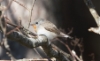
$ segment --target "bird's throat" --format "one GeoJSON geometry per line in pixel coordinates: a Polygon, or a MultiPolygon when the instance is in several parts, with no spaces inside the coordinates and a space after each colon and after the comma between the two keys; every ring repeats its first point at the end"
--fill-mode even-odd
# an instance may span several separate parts
{"type": "Polygon", "coordinates": [[[33,25],[34,31],[37,32],[37,28],[36,25],[33,25]]]}

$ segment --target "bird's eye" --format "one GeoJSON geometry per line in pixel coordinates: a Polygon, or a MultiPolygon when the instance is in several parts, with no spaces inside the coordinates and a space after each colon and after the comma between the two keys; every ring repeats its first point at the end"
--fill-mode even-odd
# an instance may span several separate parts
{"type": "Polygon", "coordinates": [[[35,23],[38,24],[38,22],[35,23]]]}

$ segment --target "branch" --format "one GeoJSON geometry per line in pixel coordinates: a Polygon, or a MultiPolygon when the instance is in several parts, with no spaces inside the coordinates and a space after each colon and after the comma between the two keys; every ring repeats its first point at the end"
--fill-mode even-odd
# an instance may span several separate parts
{"type": "Polygon", "coordinates": [[[48,41],[47,37],[44,35],[37,36],[39,37],[37,38],[38,37],[30,38],[25,36],[21,33],[16,31],[14,32],[13,32],[7,36],[9,40],[10,39],[16,41],[22,45],[23,45],[29,48],[35,48],[39,46],[42,46],[44,50],[49,57],[54,57],[60,61],[64,61],[62,60],[68,61],[72,59],[69,57],[72,57],[68,54],[59,49],[50,43],[50,41],[48,41]]]}
{"type": "Polygon", "coordinates": [[[93,4],[91,0],[84,0],[91,14],[95,20],[95,22],[96,22],[99,27],[100,25],[99,20],[99,16],[95,9],[93,4]]]}
{"type": "MultiPolygon", "coordinates": [[[[11,51],[7,42],[6,31],[7,30],[6,26],[6,22],[4,17],[2,17],[2,11],[0,11],[0,28],[2,31],[3,35],[2,42],[4,44],[2,44],[5,50],[6,50],[6,54],[12,59],[10,60],[14,60],[15,59],[11,53],[11,51]]],[[[1,44],[1,43],[0,42],[0,44],[1,44]]]]}
{"type": "Polygon", "coordinates": [[[15,0],[11,0],[17,3],[21,6],[26,9],[30,12],[30,11],[26,6],[15,0]]]}
{"type": "MultiPolygon", "coordinates": [[[[26,59],[25,58],[16,60],[17,61],[48,61],[48,59],[26,59]]],[[[0,60],[1,61],[13,61],[11,60],[0,60]]],[[[56,59],[51,59],[52,61],[56,61],[56,59]]]]}
{"type": "Polygon", "coordinates": [[[42,46],[44,50],[49,57],[54,57],[59,61],[73,61],[72,56],[71,56],[68,54],[64,52],[60,49],[54,45],[52,44],[51,43],[48,47],[47,45],[42,46]]]}
{"type": "Polygon", "coordinates": [[[89,29],[88,30],[95,33],[100,34],[100,17],[96,11],[93,4],[91,0],[84,0],[89,10],[95,21],[98,27],[96,28],[92,27],[89,29]]]}
{"type": "MultiPolygon", "coordinates": [[[[7,33],[11,33],[13,31],[17,28],[18,29],[19,28],[24,35],[26,35],[30,34],[36,36],[36,33],[34,33],[30,31],[27,29],[26,29],[22,26],[18,26],[8,21],[11,21],[8,17],[4,16],[5,19],[8,25],[9,24],[11,27],[12,25],[15,29],[11,30],[12,31],[6,30],[10,32],[7,33]]],[[[9,29],[9,28],[8,27],[8,29],[9,29]]],[[[10,27],[10,29],[11,29],[11,28],[10,27]]]]}
{"type": "Polygon", "coordinates": [[[33,8],[35,4],[35,1],[37,0],[34,0],[31,10],[30,14],[30,18],[28,28],[29,28],[31,21],[32,14],[33,8]]]}

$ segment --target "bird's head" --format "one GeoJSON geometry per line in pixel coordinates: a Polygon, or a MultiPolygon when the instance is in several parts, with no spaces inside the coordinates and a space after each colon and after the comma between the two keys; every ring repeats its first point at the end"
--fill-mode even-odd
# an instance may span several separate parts
{"type": "Polygon", "coordinates": [[[35,31],[36,32],[37,32],[37,28],[42,25],[45,21],[44,19],[40,18],[38,19],[37,19],[31,24],[29,25],[33,26],[33,27],[35,31]]]}

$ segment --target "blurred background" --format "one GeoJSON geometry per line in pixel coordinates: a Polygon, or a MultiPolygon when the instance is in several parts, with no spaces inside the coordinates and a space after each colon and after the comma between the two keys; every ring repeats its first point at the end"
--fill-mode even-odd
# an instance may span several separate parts
{"type": "MultiPolygon", "coordinates": [[[[6,12],[5,15],[12,20],[11,21],[11,22],[17,25],[19,25],[19,21],[21,18],[22,24],[23,26],[33,32],[35,31],[33,30],[31,26],[28,28],[30,17],[30,11],[34,2],[35,1],[35,2],[32,13],[32,23],[35,19],[40,18],[42,18],[47,19],[55,24],[59,29],[63,29],[64,32],[69,33],[73,27],[72,33],[70,34],[71,36],[80,40],[80,39],[82,40],[82,44],[84,48],[84,51],[82,52],[83,60],[86,61],[92,61],[90,60],[100,61],[100,35],[98,35],[92,32],[90,32],[87,30],[91,27],[95,27],[97,26],[95,22],[86,5],[84,2],[84,0],[36,0],[16,0],[14,1],[12,2],[9,8],[6,12]],[[22,4],[23,5],[21,5],[16,2],[15,1],[17,1],[22,4]],[[25,7],[22,6],[24,5],[25,7]],[[25,8],[26,7],[28,8],[25,8]]],[[[13,54],[16,59],[29,58],[45,58],[47,57],[45,53],[43,53],[43,51],[38,48],[37,49],[40,54],[40,55],[36,53],[37,52],[33,49],[28,48],[19,44],[16,42],[9,40],[9,45],[11,49],[12,54],[13,54]]],[[[10,59],[6,54],[6,52],[0,45],[0,60],[3,59],[10,59]]],[[[96,10],[97,10],[98,14],[100,14],[100,0],[90,0],[92,1],[94,5],[96,10]]],[[[74,48],[73,47],[70,43],[69,41],[62,41],[64,42],[68,44],[69,44],[70,48],[75,50],[78,55],[80,55],[81,54],[79,49],[78,47],[74,48]]],[[[67,52],[67,47],[65,50],[65,46],[64,46],[60,43],[57,41],[53,43],[55,43],[60,48],[66,52],[67,52]]],[[[1,0],[1,4],[5,6],[7,6],[11,0],[1,0]]],[[[76,40],[75,38],[74,42],[76,40]]]]}

